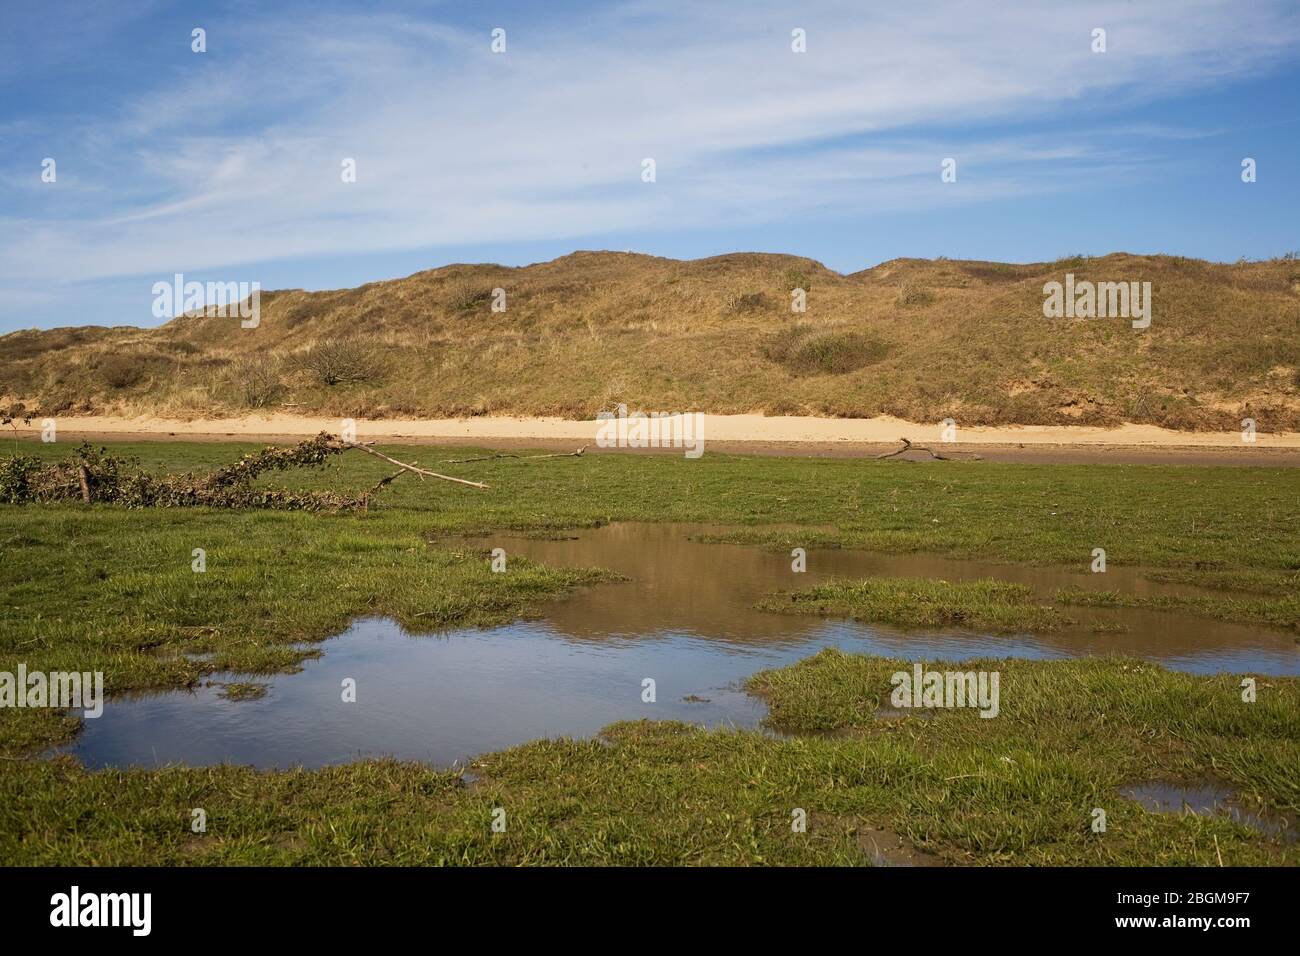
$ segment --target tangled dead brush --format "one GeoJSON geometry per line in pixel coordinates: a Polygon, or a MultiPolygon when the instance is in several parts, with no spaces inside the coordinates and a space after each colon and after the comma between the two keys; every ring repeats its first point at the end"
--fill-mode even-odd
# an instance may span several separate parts
{"type": "Polygon", "coordinates": [[[482,488],[487,486],[437,474],[391,459],[365,446],[323,433],[289,448],[268,447],[207,474],[155,475],[142,470],[135,460],[110,454],[85,442],[63,461],[49,463],[32,456],[18,455],[0,458],[0,502],[12,504],[76,501],[107,503],[129,508],[174,507],[257,508],[316,512],[366,509],[370,497],[406,471],[482,488]],[[330,457],[353,448],[394,463],[402,469],[364,492],[353,494],[254,487],[254,481],[264,473],[306,467],[319,467],[330,457]]]}

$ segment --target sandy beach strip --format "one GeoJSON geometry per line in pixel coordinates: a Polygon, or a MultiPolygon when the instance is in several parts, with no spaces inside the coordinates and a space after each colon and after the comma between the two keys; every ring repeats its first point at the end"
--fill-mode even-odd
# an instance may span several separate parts
{"type": "MultiPolygon", "coordinates": [[[[851,419],[746,415],[705,415],[703,432],[706,451],[738,453],[863,457],[896,449],[902,437],[957,457],[974,454],[993,460],[1006,460],[1293,464],[1300,461],[1300,433],[1256,434],[1254,443],[1244,441],[1241,432],[1181,432],[1150,425],[1129,424],[1111,428],[1072,426],[1026,426],[956,427],[955,442],[943,442],[942,424],[910,422],[890,417],[851,419]]],[[[388,420],[355,420],[357,439],[363,441],[506,448],[572,449],[586,445],[591,452],[603,451],[595,440],[602,422],[527,417],[479,417],[462,419],[388,420]]],[[[57,439],[115,442],[141,440],[200,440],[291,441],[326,431],[338,434],[344,427],[343,419],[274,414],[223,418],[172,419],[143,416],[56,416],[57,439]]],[[[20,436],[39,438],[43,421],[33,420],[29,427],[16,422],[20,436]]],[[[681,449],[644,449],[681,454],[681,449]]]]}

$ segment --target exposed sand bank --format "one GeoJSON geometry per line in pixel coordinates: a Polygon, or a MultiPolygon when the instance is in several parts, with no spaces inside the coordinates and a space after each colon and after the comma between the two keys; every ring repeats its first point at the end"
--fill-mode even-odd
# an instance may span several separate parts
{"type": "MultiPolygon", "coordinates": [[[[939,423],[917,423],[889,417],[866,419],[837,419],[751,415],[707,415],[703,433],[706,450],[774,454],[863,455],[897,447],[900,436],[956,455],[973,453],[1006,460],[1064,460],[1167,461],[1284,464],[1300,461],[1300,433],[1258,434],[1254,443],[1244,442],[1240,433],[1180,432],[1149,425],[1126,425],[1114,428],[1064,426],[957,427],[955,443],[942,443],[939,423]]],[[[358,440],[512,447],[573,448],[585,444],[595,453],[598,422],[545,418],[483,417],[439,420],[355,420],[358,440]]],[[[164,439],[281,441],[314,435],[320,431],[339,432],[343,426],[340,419],[273,414],[231,418],[183,420],[152,417],[72,416],[56,418],[59,440],[88,438],[106,441],[164,439]]],[[[40,422],[34,420],[29,428],[18,423],[21,435],[39,436],[40,422]]]]}

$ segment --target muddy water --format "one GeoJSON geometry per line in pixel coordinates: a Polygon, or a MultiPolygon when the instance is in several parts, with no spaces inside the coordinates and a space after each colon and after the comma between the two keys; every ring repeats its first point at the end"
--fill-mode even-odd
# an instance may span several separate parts
{"type": "Polygon", "coordinates": [[[1187,813],[1205,816],[1225,816],[1239,823],[1259,830],[1267,835],[1294,842],[1298,836],[1294,820],[1282,814],[1248,809],[1241,804],[1233,793],[1224,787],[1211,783],[1181,784],[1156,781],[1120,789],[1121,795],[1137,801],[1147,812],[1180,814],[1187,813]]]}
{"type": "Polygon", "coordinates": [[[570,540],[537,540],[498,535],[474,543],[555,565],[607,566],[631,580],[587,589],[544,608],[545,618],[488,629],[463,629],[432,636],[407,636],[391,620],[366,619],[319,646],[323,653],[297,674],[255,678],[221,674],[219,681],[256,680],[267,684],[265,697],[236,701],[222,698],[219,685],[186,692],[109,698],[102,717],[84,722],[84,730],[69,749],[90,766],[237,763],[262,767],[321,766],[379,754],[443,765],[540,737],[589,736],[613,720],[646,718],[753,727],[763,716],[763,706],[740,689],[745,677],[760,669],[783,666],[831,645],[852,652],[931,660],[980,656],[1044,658],[1113,652],[1145,657],[1182,670],[1300,674],[1300,654],[1293,635],[1159,612],[1070,608],[1081,625],[1053,635],[992,635],[961,631],[913,632],[855,622],[774,615],[752,610],[753,602],[770,592],[837,578],[886,575],[968,580],[988,576],[1024,583],[1045,595],[1066,584],[1147,593],[1179,593],[1179,587],[1148,583],[1134,570],[1113,568],[1104,575],[912,556],[897,557],[836,550],[809,550],[807,573],[793,574],[788,554],[735,545],[698,543],[690,537],[718,529],[697,526],[624,524],[576,533],[570,540]],[[356,702],[342,702],[342,681],[356,680],[356,702]],[[645,677],[655,680],[655,702],[642,700],[645,677]],[[1098,626],[1126,625],[1125,633],[1096,633],[1098,626]]]}
{"type": "MultiPolygon", "coordinates": [[[[497,538],[474,539],[483,547],[498,547],[555,566],[601,566],[621,572],[632,580],[589,590],[547,609],[547,621],[570,637],[604,640],[612,636],[651,638],[667,630],[748,646],[801,641],[826,631],[827,623],[818,619],[784,616],[754,610],[756,600],[775,591],[805,587],[834,579],[892,576],[962,581],[990,578],[1024,584],[1045,598],[1067,585],[1145,595],[1212,593],[1185,586],[1148,582],[1140,569],[1111,566],[1105,573],[1092,574],[1084,560],[1077,571],[941,558],[927,555],[889,555],[847,550],[809,550],[806,573],[792,573],[789,553],[738,545],[697,543],[694,538],[725,530],[701,525],[614,524],[557,541],[497,538]]],[[[1119,654],[1150,658],[1173,668],[1196,672],[1243,671],[1300,674],[1300,649],[1293,635],[1256,627],[1141,609],[1068,608],[1065,613],[1081,623],[1052,635],[998,636],[966,632],[918,633],[854,624],[830,626],[855,632],[877,654],[910,658],[993,656],[1044,657],[1119,654]],[[1102,634],[1093,629],[1119,625],[1128,630],[1102,634]]]]}

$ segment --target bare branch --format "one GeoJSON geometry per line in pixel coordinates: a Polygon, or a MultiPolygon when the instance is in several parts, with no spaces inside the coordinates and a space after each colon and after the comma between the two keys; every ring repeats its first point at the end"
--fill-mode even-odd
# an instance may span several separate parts
{"type": "Polygon", "coordinates": [[[381,490],[397,478],[406,473],[405,468],[382,479],[360,496],[362,510],[368,510],[369,498],[381,490]]]}
{"type": "Polygon", "coordinates": [[[933,459],[946,461],[961,460],[982,460],[980,455],[973,455],[965,459],[955,459],[941,454],[926,446],[914,445],[908,438],[904,437],[899,440],[904,444],[895,451],[874,456],[876,460],[893,458],[911,451],[925,452],[931,455],[933,459]]]}
{"type": "Polygon", "coordinates": [[[443,460],[443,463],[465,463],[492,460],[505,459],[535,460],[540,459],[548,459],[570,457],[581,457],[585,452],[586,446],[582,446],[572,453],[559,453],[522,456],[512,454],[496,453],[491,455],[460,459],[443,460]]]}
{"type": "Polygon", "coordinates": [[[339,444],[345,448],[356,449],[386,461],[400,468],[420,476],[422,480],[425,476],[482,489],[488,489],[488,485],[481,483],[445,475],[424,469],[417,466],[399,461],[377,451],[367,445],[343,440],[339,440],[339,444]]]}

